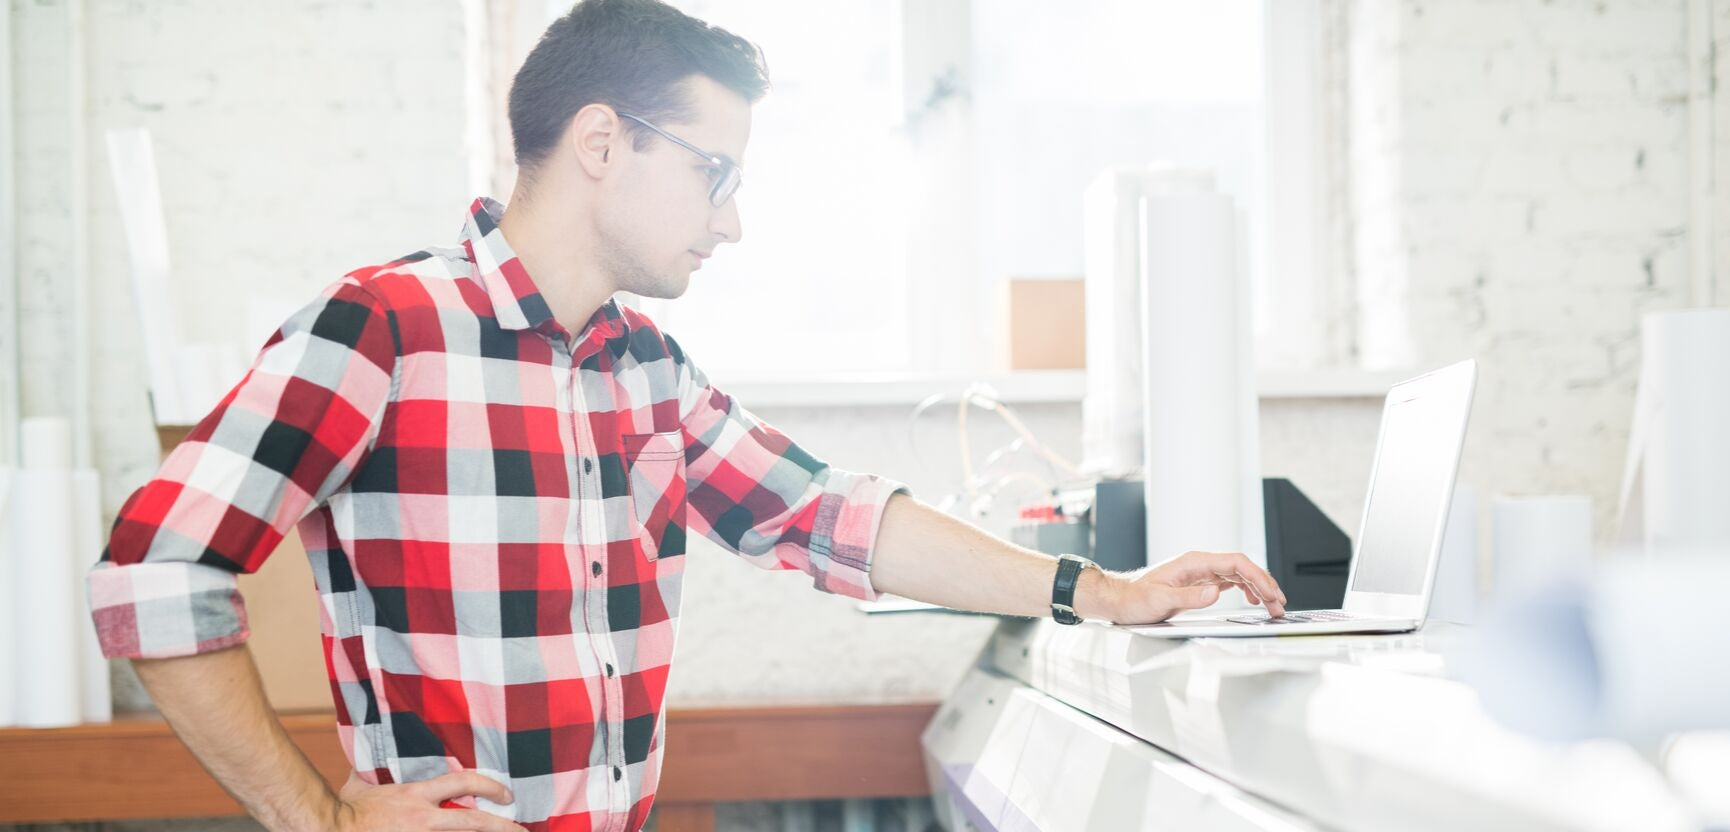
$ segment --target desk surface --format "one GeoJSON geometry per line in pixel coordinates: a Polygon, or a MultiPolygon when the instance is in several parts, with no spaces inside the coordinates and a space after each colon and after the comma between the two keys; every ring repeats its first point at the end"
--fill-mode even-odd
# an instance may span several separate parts
{"type": "MultiPolygon", "coordinates": [[[[1681,800],[1655,766],[1626,744],[1606,741],[1560,744],[1544,743],[1513,733],[1486,717],[1469,687],[1446,676],[1446,657],[1465,631],[1436,623],[1421,632],[1403,635],[1171,640],[1148,638],[1097,623],[1065,628],[1044,620],[1003,621],[981,658],[980,664],[1141,739],[1230,784],[1324,825],[1352,829],[1420,828],[1473,829],[1700,829],[1700,808],[1681,800]]],[[[1730,760],[1709,757],[1695,764],[1730,769],[1730,760]]]]}

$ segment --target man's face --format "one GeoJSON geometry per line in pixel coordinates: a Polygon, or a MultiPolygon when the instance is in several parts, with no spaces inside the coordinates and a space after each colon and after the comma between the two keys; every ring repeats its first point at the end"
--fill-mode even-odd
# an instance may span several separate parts
{"type": "MultiPolygon", "coordinates": [[[[673,298],[685,293],[692,273],[719,244],[740,240],[741,226],[735,197],[716,207],[708,197],[718,171],[702,156],[652,133],[646,148],[638,153],[625,142],[622,175],[611,179],[596,211],[602,262],[619,290],[654,298],[673,298]]],[[[684,82],[694,104],[694,120],[655,125],[697,147],[742,163],[750,128],[750,107],[744,98],[705,76],[694,76],[684,82]]]]}

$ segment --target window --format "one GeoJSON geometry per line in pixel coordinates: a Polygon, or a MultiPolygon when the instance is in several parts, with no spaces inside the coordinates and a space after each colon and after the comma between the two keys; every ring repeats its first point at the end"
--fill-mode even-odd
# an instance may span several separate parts
{"type": "Polygon", "coordinates": [[[774,89],[757,105],[740,204],[745,243],[718,249],[680,300],[638,302],[722,381],[860,373],[979,375],[995,370],[1002,350],[998,304],[1003,281],[1017,277],[1080,277],[1084,272],[1081,192],[1103,169],[1163,162],[1214,168],[1219,186],[1239,207],[1259,345],[1290,355],[1294,339],[1313,337],[1313,325],[1268,314],[1270,309],[1312,309],[1305,293],[1314,252],[1313,177],[1268,170],[1269,153],[1293,168],[1311,156],[1311,75],[1302,72],[1313,59],[1315,0],[1230,0],[1201,4],[1179,0],[1100,0],[1071,4],[1021,0],[671,0],[680,9],[756,41],[766,54],[774,89]],[[1268,236],[1270,209],[1279,218],[1280,236],[1268,236]],[[1283,97],[1272,103],[1263,90],[1271,84],[1283,97]],[[1271,124],[1283,134],[1279,145],[1268,141],[1271,124]]]}
{"type": "Polygon", "coordinates": [[[895,79],[896,7],[882,0],[748,0],[674,0],[681,10],[751,39],[764,49],[774,90],[754,108],[752,138],[745,157],[745,184],[736,197],[745,237],[742,245],[724,245],[693,277],[689,292],[676,302],[642,304],[657,322],[681,341],[708,371],[735,375],[755,371],[800,374],[898,369],[910,364],[907,305],[905,197],[908,154],[895,79]]]}
{"type": "Polygon", "coordinates": [[[1059,5],[1035,0],[994,0],[974,4],[975,118],[979,165],[980,266],[989,284],[1012,277],[1079,277],[1084,274],[1082,192],[1105,170],[1164,161],[1214,169],[1218,189],[1233,198],[1244,221],[1244,259],[1253,289],[1261,288],[1263,175],[1261,0],[1218,0],[1204,4],[1179,0],[1095,0],[1059,5]]]}

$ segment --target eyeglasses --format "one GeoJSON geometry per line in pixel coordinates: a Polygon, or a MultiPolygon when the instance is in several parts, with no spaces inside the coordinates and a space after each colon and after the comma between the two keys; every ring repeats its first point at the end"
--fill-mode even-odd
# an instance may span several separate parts
{"type": "Polygon", "coordinates": [[[717,172],[711,176],[713,181],[709,195],[710,202],[717,207],[724,205],[741,184],[742,168],[736,163],[722,155],[709,152],[664,130],[640,116],[624,112],[618,112],[621,117],[632,119],[672,142],[694,153],[703,158],[716,168],[717,172]]]}

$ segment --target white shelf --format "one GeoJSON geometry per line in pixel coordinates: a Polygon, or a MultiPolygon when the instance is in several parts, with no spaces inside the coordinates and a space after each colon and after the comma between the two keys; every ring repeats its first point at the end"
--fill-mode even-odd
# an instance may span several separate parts
{"type": "Polygon", "coordinates": [[[1015,404],[1079,402],[1085,389],[1085,373],[1078,370],[1030,371],[974,377],[900,374],[839,374],[820,377],[714,379],[717,385],[750,407],[911,406],[934,394],[957,395],[975,381],[989,384],[1003,402],[1015,404]]]}
{"type": "MultiPolygon", "coordinates": [[[[898,374],[839,374],[820,377],[767,377],[715,378],[716,384],[750,407],[912,406],[934,394],[957,395],[975,380],[990,385],[1004,403],[1017,404],[1074,403],[1082,400],[1086,383],[1085,370],[1022,371],[972,378],[953,376],[898,374]]],[[[1405,370],[1379,371],[1344,368],[1263,372],[1257,376],[1260,394],[1263,399],[1315,398],[1381,398],[1392,384],[1417,373],[1405,370]]]]}

